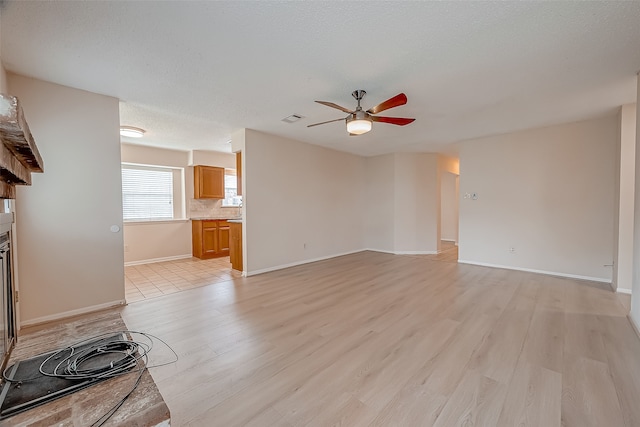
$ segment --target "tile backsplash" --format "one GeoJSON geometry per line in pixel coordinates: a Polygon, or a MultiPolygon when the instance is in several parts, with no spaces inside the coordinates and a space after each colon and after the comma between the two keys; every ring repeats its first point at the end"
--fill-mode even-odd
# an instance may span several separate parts
{"type": "Polygon", "coordinates": [[[189,218],[222,218],[224,219],[237,218],[241,216],[241,207],[222,207],[222,199],[190,199],[188,205],[189,218]]]}

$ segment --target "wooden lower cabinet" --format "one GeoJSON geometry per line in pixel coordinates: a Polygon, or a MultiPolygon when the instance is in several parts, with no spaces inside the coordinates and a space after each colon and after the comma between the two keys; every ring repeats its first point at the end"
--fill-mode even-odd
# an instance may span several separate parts
{"type": "Polygon", "coordinates": [[[242,223],[230,223],[230,261],[234,270],[243,271],[242,241],[242,223]]]}
{"type": "Polygon", "coordinates": [[[229,255],[230,243],[230,224],[226,221],[218,221],[218,248],[220,252],[223,252],[229,255]]]}
{"type": "Polygon", "coordinates": [[[229,223],[225,220],[192,220],[192,255],[201,259],[206,259],[227,256],[229,255],[229,223]]]}

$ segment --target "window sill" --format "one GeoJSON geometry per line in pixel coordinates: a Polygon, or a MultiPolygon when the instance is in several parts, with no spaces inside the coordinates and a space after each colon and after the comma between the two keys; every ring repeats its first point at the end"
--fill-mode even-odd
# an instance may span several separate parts
{"type": "Polygon", "coordinates": [[[182,223],[190,221],[186,218],[180,218],[178,219],[162,219],[154,220],[156,219],[140,220],[126,220],[122,223],[126,226],[129,225],[140,225],[163,224],[182,223]]]}

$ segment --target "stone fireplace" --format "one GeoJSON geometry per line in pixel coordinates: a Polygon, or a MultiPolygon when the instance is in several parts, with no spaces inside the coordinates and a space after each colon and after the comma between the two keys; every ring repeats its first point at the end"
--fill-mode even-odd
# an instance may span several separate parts
{"type": "MultiPolygon", "coordinates": [[[[43,162],[34,141],[17,98],[12,96],[0,94],[0,199],[15,199],[15,185],[31,185],[31,172],[43,172],[43,162]]],[[[14,280],[15,262],[15,257],[11,249],[14,237],[13,233],[14,213],[3,210],[0,214],[0,271],[2,287],[0,291],[0,353],[1,361],[0,368],[4,370],[17,336],[17,326],[16,309],[17,299],[16,284],[14,280]]]]}

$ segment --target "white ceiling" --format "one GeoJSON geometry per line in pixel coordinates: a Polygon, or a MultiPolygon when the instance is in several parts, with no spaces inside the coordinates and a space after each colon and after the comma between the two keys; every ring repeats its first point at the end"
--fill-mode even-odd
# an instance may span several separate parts
{"type": "Polygon", "coordinates": [[[234,130],[245,127],[362,155],[373,155],[397,151],[449,152],[454,141],[606,115],[622,104],[635,102],[636,73],[640,70],[640,2],[280,2],[130,1],[126,2],[6,1],[1,10],[1,56],[6,70],[121,99],[121,124],[146,128],[144,143],[168,148],[230,151],[227,142],[234,130]],[[373,131],[361,137],[348,137],[342,121],[307,129],[308,124],[343,117],[344,113],[312,102],[319,99],[355,108],[352,90],[366,89],[365,109],[404,91],[409,104],[382,113],[389,116],[416,117],[416,122],[404,127],[375,123],[373,131]],[[290,125],[280,120],[294,113],[306,118],[290,125]]]}

